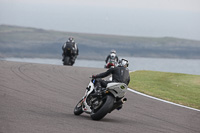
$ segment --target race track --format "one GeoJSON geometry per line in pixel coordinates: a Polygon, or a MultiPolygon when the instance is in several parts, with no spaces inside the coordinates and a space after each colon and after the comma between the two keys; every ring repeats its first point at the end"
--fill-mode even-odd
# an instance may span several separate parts
{"type": "Polygon", "coordinates": [[[105,69],[89,68],[39,64],[14,62],[4,61],[0,61],[0,133],[200,133],[200,112],[187,109],[159,101],[154,100],[131,92],[128,92],[126,96],[128,100],[120,111],[115,110],[100,121],[93,121],[88,114],[83,114],[79,116],[74,116],[73,111],[74,107],[82,97],[89,82],[89,77],[93,74],[105,71],[105,69]]]}

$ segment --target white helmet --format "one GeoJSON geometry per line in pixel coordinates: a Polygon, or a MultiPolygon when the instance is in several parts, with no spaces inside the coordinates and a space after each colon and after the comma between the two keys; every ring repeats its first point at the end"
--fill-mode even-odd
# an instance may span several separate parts
{"type": "Polygon", "coordinates": [[[110,54],[111,59],[114,59],[116,55],[113,53],[110,54]]]}
{"type": "Polygon", "coordinates": [[[127,60],[123,58],[122,60],[121,58],[120,64],[121,62],[121,66],[125,66],[125,64],[128,68],[129,64],[128,60],[127,60]]]}

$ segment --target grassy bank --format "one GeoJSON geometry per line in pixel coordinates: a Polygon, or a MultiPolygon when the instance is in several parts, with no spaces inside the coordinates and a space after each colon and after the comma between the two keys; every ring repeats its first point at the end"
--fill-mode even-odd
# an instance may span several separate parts
{"type": "Polygon", "coordinates": [[[200,75],[194,75],[175,73],[162,72],[152,71],[135,71],[137,72],[133,72],[129,75],[131,76],[131,81],[129,85],[129,87],[140,92],[159,98],[187,106],[195,108],[200,109],[200,75]]]}

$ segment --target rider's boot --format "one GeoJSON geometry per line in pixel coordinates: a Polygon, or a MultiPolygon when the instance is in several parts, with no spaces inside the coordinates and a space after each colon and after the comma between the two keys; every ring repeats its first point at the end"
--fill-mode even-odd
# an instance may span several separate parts
{"type": "Polygon", "coordinates": [[[122,109],[122,104],[115,109],[119,110],[122,109]]]}
{"type": "Polygon", "coordinates": [[[118,105],[119,104],[117,108],[115,109],[119,110],[122,109],[123,104],[127,101],[127,98],[123,98],[119,101],[118,105]]]}

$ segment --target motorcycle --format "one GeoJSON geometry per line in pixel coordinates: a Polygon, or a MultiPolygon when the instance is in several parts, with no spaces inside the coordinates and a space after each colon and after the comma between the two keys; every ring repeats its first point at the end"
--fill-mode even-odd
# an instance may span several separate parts
{"type": "Polygon", "coordinates": [[[114,60],[110,60],[104,67],[105,68],[109,68],[113,67],[113,68],[117,66],[118,64],[118,62],[114,60]]]}
{"type": "Polygon", "coordinates": [[[92,79],[86,89],[85,93],[83,97],[77,104],[74,109],[74,115],[79,115],[83,113],[84,112],[90,114],[90,117],[94,120],[100,120],[106,116],[107,114],[112,112],[113,110],[118,109],[118,110],[122,108],[122,104],[128,99],[124,98],[124,97],[127,91],[127,85],[123,83],[111,82],[113,83],[108,83],[106,88],[103,88],[96,85],[97,79],[92,79]]]}
{"type": "Polygon", "coordinates": [[[66,49],[63,55],[64,56],[63,61],[63,65],[68,65],[72,66],[75,62],[76,58],[76,55],[72,52],[74,52],[74,49],[69,47],[67,48],[66,49]]]}

